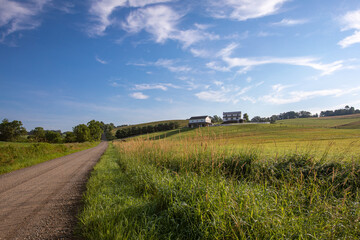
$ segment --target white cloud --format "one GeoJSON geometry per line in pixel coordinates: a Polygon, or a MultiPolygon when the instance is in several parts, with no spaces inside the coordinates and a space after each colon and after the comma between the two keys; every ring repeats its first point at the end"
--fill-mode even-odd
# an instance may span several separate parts
{"type": "Polygon", "coordinates": [[[339,42],[338,44],[343,48],[349,47],[351,45],[358,43],[360,43],[360,31],[355,31],[353,35],[347,37],[339,42]]]}
{"type": "Polygon", "coordinates": [[[276,104],[285,104],[294,103],[302,101],[319,97],[329,96],[338,97],[348,94],[354,93],[360,91],[360,87],[353,88],[349,89],[329,89],[310,91],[288,91],[284,92],[283,90],[291,86],[286,86],[279,84],[272,86],[273,92],[258,99],[267,103],[276,104]]]}
{"type": "Polygon", "coordinates": [[[222,86],[224,83],[221,81],[214,81],[214,84],[217,86],[222,86]]]}
{"type": "Polygon", "coordinates": [[[178,30],[177,25],[183,16],[171,8],[163,5],[158,6],[153,6],[145,8],[139,9],[130,13],[126,19],[121,25],[124,30],[130,33],[138,33],[143,30],[149,33],[153,36],[155,42],[160,43],[164,43],[167,39],[180,41],[183,45],[184,48],[186,48],[193,44],[203,40],[215,40],[221,38],[217,35],[211,34],[203,31],[204,27],[203,25],[195,25],[196,29],[178,30]]]}
{"type": "Polygon", "coordinates": [[[171,104],[173,103],[173,99],[171,98],[164,98],[166,99],[162,98],[156,97],[158,98],[155,98],[156,101],[163,102],[167,102],[171,104]]]}
{"type": "Polygon", "coordinates": [[[191,48],[190,51],[193,55],[193,56],[198,57],[206,58],[210,56],[210,55],[209,51],[208,51],[204,49],[199,49],[191,48]]]}
{"type": "Polygon", "coordinates": [[[304,24],[308,22],[308,20],[306,19],[282,19],[282,20],[278,22],[272,23],[272,25],[277,26],[291,26],[304,24]]]}
{"type": "Polygon", "coordinates": [[[347,12],[343,17],[342,15],[341,21],[344,26],[342,30],[344,31],[347,30],[356,29],[360,29],[360,8],[359,10],[351,11],[347,12]]]}
{"type": "Polygon", "coordinates": [[[188,72],[192,70],[191,67],[185,66],[179,66],[175,65],[176,63],[176,61],[175,60],[165,59],[159,59],[153,64],[156,66],[158,66],[166,68],[170,71],[173,72],[188,72]]]}
{"type": "Polygon", "coordinates": [[[206,24],[204,24],[194,23],[194,26],[199,29],[204,30],[208,29],[208,28],[212,27],[212,25],[206,24]]]}
{"type": "Polygon", "coordinates": [[[345,48],[357,43],[360,43],[360,10],[355,10],[357,11],[352,11],[348,12],[343,16],[341,18],[341,22],[344,26],[341,31],[351,30],[352,29],[356,30],[353,34],[338,42],[338,46],[339,45],[343,48],[345,48]]]}
{"type": "Polygon", "coordinates": [[[220,89],[222,90],[213,90],[203,91],[195,94],[195,96],[202,100],[206,101],[215,102],[220,102],[224,103],[229,102],[233,102],[235,103],[239,100],[234,100],[231,96],[231,94],[229,94],[231,90],[230,89],[222,88],[220,89]]]}
{"type": "Polygon", "coordinates": [[[167,59],[160,59],[155,62],[147,62],[133,63],[129,63],[130,65],[141,66],[145,67],[148,66],[153,66],[162,67],[167,69],[172,72],[188,72],[192,70],[192,68],[188,66],[180,65],[175,65],[177,64],[177,60],[167,59]]]}
{"type": "Polygon", "coordinates": [[[18,2],[6,0],[0,0],[0,27],[4,29],[1,34],[0,42],[3,42],[7,36],[15,32],[22,30],[30,30],[36,28],[40,26],[40,21],[36,18],[41,12],[43,8],[50,0],[37,0],[22,2],[18,2]]]}
{"type": "Polygon", "coordinates": [[[259,37],[266,37],[271,36],[274,34],[267,32],[261,31],[256,35],[259,37]]]}
{"type": "Polygon", "coordinates": [[[289,85],[276,84],[272,86],[273,91],[278,93],[279,92],[280,92],[287,88],[292,87],[289,85]]]}
{"type": "Polygon", "coordinates": [[[134,88],[134,90],[148,90],[159,89],[165,91],[167,91],[169,87],[170,88],[176,88],[176,89],[180,88],[180,87],[170,83],[160,83],[158,84],[136,84],[134,88]]]}
{"type": "Polygon", "coordinates": [[[96,56],[95,59],[97,61],[102,64],[107,64],[108,62],[104,60],[103,60],[96,56]]]}
{"type": "Polygon", "coordinates": [[[89,29],[89,34],[94,36],[99,35],[103,35],[107,27],[113,24],[114,20],[110,19],[110,16],[115,9],[119,7],[123,7],[125,6],[127,1],[125,0],[93,0],[89,11],[92,16],[92,20],[96,23],[89,29]]]}
{"type": "Polygon", "coordinates": [[[179,20],[182,16],[170,8],[166,6],[160,5],[137,10],[130,13],[125,22],[122,23],[123,29],[131,33],[137,33],[144,29],[155,36],[155,41],[161,43],[162,43],[169,38],[171,34],[175,31],[176,25],[179,20]]]}
{"type": "Polygon", "coordinates": [[[195,23],[193,29],[179,30],[177,26],[186,11],[182,14],[165,5],[158,3],[164,3],[176,1],[177,0],[93,0],[89,11],[92,17],[92,25],[88,30],[90,36],[100,36],[104,35],[107,28],[114,25],[123,27],[121,28],[129,33],[133,34],[138,33],[144,30],[150,34],[155,42],[162,43],[169,39],[178,41],[182,43],[184,48],[186,48],[193,44],[203,40],[215,40],[221,37],[204,31],[211,26],[207,25],[195,23]],[[120,20],[120,14],[116,14],[117,10],[124,8],[133,8],[124,20],[120,20]]]}
{"type": "Polygon", "coordinates": [[[253,98],[244,95],[252,89],[259,86],[259,84],[247,86],[248,87],[241,87],[232,85],[226,86],[225,86],[219,81],[214,81],[215,85],[220,88],[215,90],[211,89],[207,89],[205,90],[195,94],[195,96],[202,100],[211,102],[230,103],[237,104],[240,100],[244,100],[253,102],[253,98]]]}
{"type": "Polygon", "coordinates": [[[135,92],[129,95],[129,96],[135,99],[139,99],[142,100],[147,99],[150,97],[146,95],[145,95],[141,92],[135,92]]]}
{"type": "Polygon", "coordinates": [[[227,72],[230,71],[230,68],[226,66],[222,66],[221,63],[216,62],[212,61],[214,62],[210,62],[206,64],[207,67],[214,70],[223,72],[227,72]]]}
{"type": "Polygon", "coordinates": [[[117,22],[116,17],[113,15],[116,10],[120,8],[140,7],[144,7],[148,5],[169,2],[173,0],[92,0],[91,6],[89,12],[92,16],[93,24],[88,31],[90,35],[95,36],[99,36],[103,35],[108,27],[117,22]]]}
{"type": "Polygon", "coordinates": [[[348,66],[344,66],[344,61],[341,60],[326,64],[319,62],[318,59],[311,57],[294,57],[282,58],[270,57],[248,58],[241,58],[231,57],[233,51],[237,48],[237,44],[232,43],[220,51],[217,56],[222,58],[222,59],[227,65],[227,67],[219,67],[213,62],[208,63],[207,67],[220,71],[228,71],[233,68],[240,68],[239,73],[245,73],[254,67],[267,64],[283,64],[299,66],[304,66],[312,68],[316,70],[321,71],[322,76],[331,74],[335,72],[343,69],[352,68],[348,66]]]}
{"type": "Polygon", "coordinates": [[[221,1],[217,0],[209,0],[209,5],[208,10],[213,17],[218,18],[228,18],[240,21],[245,21],[249,19],[260,18],[266,16],[275,14],[279,12],[284,3],[288,2],[290,0],[225,0],[221,1]]]}

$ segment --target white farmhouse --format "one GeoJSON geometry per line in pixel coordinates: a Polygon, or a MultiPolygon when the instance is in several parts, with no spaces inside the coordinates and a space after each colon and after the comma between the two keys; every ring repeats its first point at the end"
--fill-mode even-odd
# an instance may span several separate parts
{"type": "Polygon", "coordinates": [[[240,123],[238,122],[243,122],[242,117],[241,119],[242,114],[241,116],[241,111],[236,111],[234,112],[223,112],[223,121],[226,122],[235,122],[240,123]]]}
{"type": "Polygon", "coordinates": [[[194,116],[189,119],[189,127],[191,128],[198,127],[202,127],[206,126],[211,125],[211,118],[208,116],[194,116]]]}

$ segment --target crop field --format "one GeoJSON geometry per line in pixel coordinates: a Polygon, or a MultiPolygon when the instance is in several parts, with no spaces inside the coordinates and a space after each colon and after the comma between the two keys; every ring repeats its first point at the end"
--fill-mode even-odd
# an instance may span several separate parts
{"type": "Polygon", "coordinates": [[[360,193],[360,129],[340,129],[334,127],[359,121],[358,116],[345,124],[344,118],[334,118],[332,124],[308,123],[318,119],[299,119],[297,125],[295,120],[285,121],[270,125],[247,125],[211,127],[192,130],[186,129],[153,134],[113,143],[94,170],[88,184],[84,209],[79,217],[82,236],[88,239],[360,239],[360,209],[359,205],[360,193]]]}
{"type": "Polygon", "coordinates": [[[4,142],[0,142],[0,174],[9,172],[26,167],[30,166],[49,160],[70,154],[76,152],[90,148],[96,146],[99,142],[73,143],[60,144],[38,143],[24,143],[4,142]]]}

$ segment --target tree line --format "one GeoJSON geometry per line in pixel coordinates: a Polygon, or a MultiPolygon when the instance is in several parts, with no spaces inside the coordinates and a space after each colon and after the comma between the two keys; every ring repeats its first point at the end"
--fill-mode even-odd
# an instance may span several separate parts
{"type": "Polygon", "coordinates": [[[180,126],[178,122],[170,122],[168,123],[160,123],[156,125],[137,126],[122,128],[117,130],[115,135],[117,139],[125,138],[137,135],[158,132],[163,131],[176,129],[180,126]]]}
{"type": "Polygon", "coordinates": [[[341,109],[337,109],[333,111],[331,110],[321,111],[320,116],[320,117],[333,116],[347,115],[352,114],[360,113],[360,110],[358,109],[353,108],[355,107],[349,107],[348,105],[344,107],[346,108],[341,109]]]}
{"type": "Polygon", "coordinates": [[[74,130],[63,133],[59,130],[45,130],[41,127],[37,127],[29,132],[24,128],[22,122],[17,120],[11,121],[7,119],[3,119],[2,123],[0,123],[0,141],[23,141],[38,142],[59,143],[63,143],[93,141],[99,141],[104,133],[107,139],[111,140],[115,137],[111,133],[115,126],[113,123],[107,124],[98,121],[92,120],[85,124],[80,124],[72,128],[74,130]]]}
{"type": "MultiPolygon", "coordinates": [[[[251,122],[269,122],[273,123],[278,120],[292,119],[299,118],[310,118],[319,117],[319,115],[317,114],[311,114],[310,112],[306,111],[301,111],[297,112],[293,111],[288,111],[290,112],[285,112],[277,115],[273,115],[270,117],[264,117],[256,116],[251,119],[251,122]]],[[[320,117],[334,116],[337,116],[353,114],[360,113],[360,110],[353,107],[349,107],[348,105],[343,108],[334,110],[330,110],[322,111],[321,110],[320,117]]]]}

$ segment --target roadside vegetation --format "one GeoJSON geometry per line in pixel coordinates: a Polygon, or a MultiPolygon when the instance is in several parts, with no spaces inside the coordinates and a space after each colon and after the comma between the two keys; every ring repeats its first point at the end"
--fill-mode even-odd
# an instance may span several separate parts
{"type": "Polygon", "coordinates": [[[112,131],[115,126],[112,124],[105,124],[102,122],[92,120],[85,124],[80,124],[74,127],[72,132],[67,132],[63,133],[59,130],[45,130],[41,127],[37,127],[29,132],[24,128],[22,122],[17,120],[9,121],[8,119],[4,119],[0,124],[0,174],[10,172],[22,168],[30,166],[49,160],[93,147],[95,147],[103,136],[110,140],[114,138],[112,131]]]}
{"type": "Polygon", "coordinates": [[[0,141],[15,142],[36,142],[59,143],[84,142],[89,141],[99,141],[102,137],[104,135],[106,139],[110,140],[114,139],[112,132],[115,127],[113,123],[107,124],[98,121],[92,120],[85,124],[80,124],[72,128],[74,130],[63,133],[59,130],[45,130],[41,127],[37,127],[29,132],[24,128],[22,122],[17,120],[10,121],[5,118],[0,125],[0,141]]]}
{"type": "MultiPolygon", "coordinates": [[[[343,125],[343,118],[338,118],[338,125],[324,126],[319,122],[306,125],[300,119],[298,124],[284,122],[268,125],[248,125],[204,128],[184,131],[174,130],[176,134],[154,133],[120,142],[114,142],[95,168],[88,184],[84,209],[80,216],[81,235],[88,239],[339,239],[360,239],[360,210],[359,206],[360,188],[360,129],[339,129],[334,126],[343,125]]],[[[354,117],[353,122],[360,121],[354,117]]]]}
{"type": "Polygon", "coordinates": [[[30,166],[56,158],[87,149],[91,148],[96,146],[99,142],[73,143],[60,144],[38,143],[20,143],[0,142],[0,174],[9,172],[26,167],[30,166]]]}

